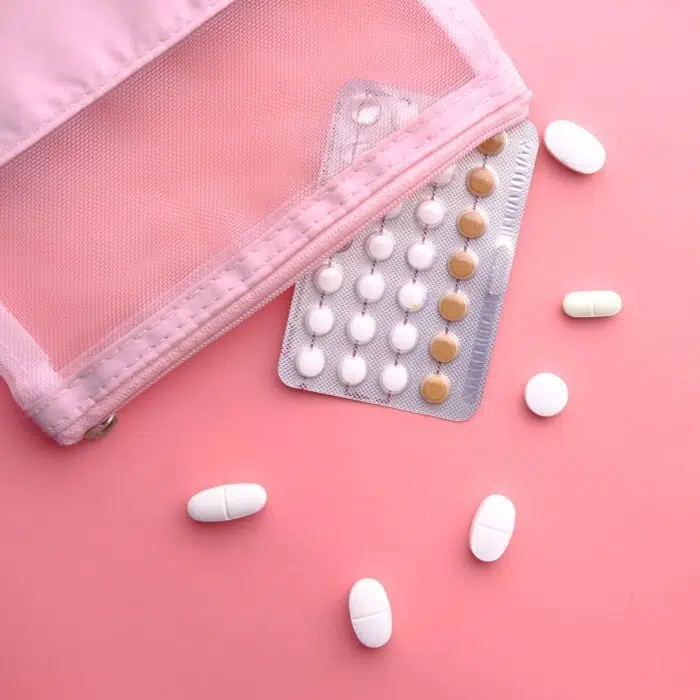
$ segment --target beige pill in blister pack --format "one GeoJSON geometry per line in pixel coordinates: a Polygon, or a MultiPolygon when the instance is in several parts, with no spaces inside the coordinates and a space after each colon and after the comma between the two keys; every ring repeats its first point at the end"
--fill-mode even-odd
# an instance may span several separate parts
{"type": "MultiPolygon", "coordinates": [[[[350,245],[325,260],[296,286],[279,364],[280,378],[291,387],[462,421],[472,416],[480,402],[538,144],[533,125],[522,123],[501,134],[493,134],[477,148],[434,173],[426,185],[388,205],[383,216],[358,233],[350,245]]],[[[348,165],[347,153],[360,154],[354,146],[361,141],[365,153],[393,130],[397,107],[419,111],[428,101],[422,96],[359,80],[345,86],[340,95],[322,169],[322,181],[348,165]]]]}

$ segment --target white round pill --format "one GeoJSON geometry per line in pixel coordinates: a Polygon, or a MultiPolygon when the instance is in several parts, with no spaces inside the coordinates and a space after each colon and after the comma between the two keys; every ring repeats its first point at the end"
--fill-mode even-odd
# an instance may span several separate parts
{"type": "Polygon", "coordinates": [[[327,264],[317,270],[314,276],[314,281],[317,288],[321,293],[330,294],[335,292],[342,286],[343,278],[343,274],[342,270],[338,265],[332,264],[327,264]]]}
{"type": "Polygon", "coordinates": [[[399,289],[398,298],[399,303],[402,308],[408,311],[414,312],[418,311],[424,306],[427,296],[427,290],[425,286],[418,282],[407,282],[399,289]]]}
{"type": "Polygon", "coordinates": [[[395,242],[393,236],[385,233],[378,233],[370,236],[367,240],[366,245],[367,254],[374,260],[379,261],[383,261],[389,258],[392,254],[395,246],[395,242]]]}
{"type": "Polygon", "coordinates": [[[350,339],[359,345],[363,345],[370,342],[374,338],[376,331],[376,322],[373,317],[366,313],[364,314],[356,314],[348,323],[347,329],[350,339]]]}
{"type": "Polygon", "coordinates": [[[398,353],[402,354],[410,352],[416,346],[418,335],[417,327],[409,323],[403,323],[394,327],[391,332],[389,340],[392,348],[398,353]]]}
{"type": "Polygon", "coordinates": [[[397,218],[402,213],[403,207],[403,202],[400,202],[387,211],[384,218],[388,220],[392,220],[397,218]]]}
{"type": "Polygon", "coordinates": [[[551,155],[562,164],[574,171],[583,174],[592,174],[599,171],[604,165],[606,160],[606,152],[602,143],[591,133],[574,122],[563,120],[551,122],[547,127],[544,134],[545,146],[551,155]]]}
{"type": "Polygon", "coordinates": [[[334,313],[330,307],[325,306],[315,306],[311,308],[306,312],[305,319],[306,326],[310,333],[320,336],[327,334],[333,327],[335,319],[334,313]]]}
{"type": "Polygon", "coordinates": [[[406,388],[408,381],[408,372],[404,366],[396,364],[387,366],[383,371],[380,377],[380,381],[383,388],[388,394],[395,395],[400,393],[406,388]]]}
{"type": "Polygon", "coordinates": [[[419,241],[410,246],[407,251],[407,259],[410,266],[415,269],[420,271],[425,270],[432,266],[435,259],[436,253],[434,245],[429,241],[420,242],[419,241]]]}
{"type": "Polygon", "coordinates": [[[338,367],[338,373],[341,381],[348,386],[355,386],[359,384],[365,379],[367,372],[367,367],[365,359],[358,355],[353,356],[347,356],[342,359],[338,367]]]}
{"type": "Polygon", "coordinates": [[[313,347],[307,346],[300,349],[296,356],[295,365],[298,373],[304,377],[311,378],[318,376],[322,371],[325,365],[325,357],[323,351],[318,347],[313,347]]]}
{"type": "Polygon", "coordinates": [[[445,214],[445,207],[441,201],[432,199],[423,201],[419,204],[416,211],[416,215],[419,222],[428,228],[438,227],[442,222],[445,214]]]}
{"type": "Polygon", "coordinates": [[[359,124],[363,126],[368,126],[377,122],[381,113],[381,107],[377,100],[371,97],[368,97],[358,104],[353,113],[353,119],[359,124]]]}
{"type": "Polygon", "coordinates": [[[442,187],[445,186],[451,182],[453,178],[455,170],[455,166],[449,166],[440,173],[432,180],[432,184],[438,187],[442,187]]]}
{"type": "Polygon", "coordinates": [[[384,295],[385,285],[384,279],[380,273],[375,271],[362,275],[357,282],[357,292],[361,299],[368,302],[376,302],[384,295]]]}
{"type": "Polygon", "coordinates": [[[558,376],[551,373],[541,373],[532,377],[528,382],[525,389],[525,401],[530,410],[541,417],[550,417],[558,414],[566,407],[568,400],[568,389],[566,383],[558,376]]]}

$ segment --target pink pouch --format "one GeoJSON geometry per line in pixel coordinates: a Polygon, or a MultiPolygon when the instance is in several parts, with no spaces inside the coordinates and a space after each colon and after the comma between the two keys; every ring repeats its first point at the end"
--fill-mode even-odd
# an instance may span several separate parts
{"type": "Polygon", "coordinates": [[[122,0],[37,0],[0,5],[0,255],[0,371],[22,409],[61,445],[75,443],[148,385],[293,284],[308,268],[464,152],[526,116],[529,92],[472,4],[453,0],[122,0]],[[318,175],[336,96],[347,82],[364,79],[432,96],[427,108],[407,121],[396,119],[396,131],[319,188],[318,175]]]}

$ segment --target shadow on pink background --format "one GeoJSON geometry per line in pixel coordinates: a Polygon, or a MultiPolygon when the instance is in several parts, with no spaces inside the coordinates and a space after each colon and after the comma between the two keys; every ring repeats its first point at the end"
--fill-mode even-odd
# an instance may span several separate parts
{"type": "Polygon", "coordinates": [[[102,442],[60,449],[38,435],[3,392],[0,408],[0,697],[9,700],[181,700],[202,697],[377,699],[596,700],[696,700],[700,695],[699,433],[700,370],[699,287],[700,100],[696,92],[698,7],[654,0],[573,4],[536,0],[525,5],[499,0],[481,0],[480,8],[535,93],[531,118],[541,131],[550,120],[569,117],[594,131],[608,147],[608,165],[591,178],[574,177],[541,152],[484,401],[474,420],[459,424],[292,391],[280,385],[275,368],[290,296],[282,297],[126,407],[116,432],[102,442]],[[191,493],[219,482],[263,482],[270,496],[267,509],[251,520],[206,528],[189,522],[183,509],[191,493]],[[387,648],[371,653],[356,644],[346,616],[347,592],[356,578],[377,576],[389,591],[394,613],[394,636],[387,648]],[[467,552],[469,522],[480,499],[492,492],[505,492],[518,507],[517,531],[506,557],[491,567],[476,565],[467,552]],[[553,420],[537,420],[522,407],[522,385],[537,371],[555,371],[567,380],[571,396],[568,410],[553,420]],[[570,321],[560,311],[561,296],[573,289],[611,287],[621,292],[626,306],[619,317],[600,322],[570,321]]]}

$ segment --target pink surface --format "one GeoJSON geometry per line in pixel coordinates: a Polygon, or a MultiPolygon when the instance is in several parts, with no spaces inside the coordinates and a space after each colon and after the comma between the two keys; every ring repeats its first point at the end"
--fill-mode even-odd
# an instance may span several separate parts
{"type": "Polygon", "coordinates": [[[697,401],[700,397],[697,264],[700,248],[695,191],[700,178],[699,98],[691,91],[700,9],[654,1],[613,3],[592,0],[579,10],[548,0],[516,6],[506,0],[484,0],[480,7],[535,94],[532,118],[540,128],[554,118],[573,118],[599,135],[610,151],[605,171],[588,179],[569,175],[542,153],[538,165],[483,406],[471,423],[459,424],[290,391],[276,380],[275,365],[290,297],[278,300],[128,406],[116,431],[103,442],[63,450],[37,434],[5,393],[0,408],[0,657],[0,697],[15,700],[104,700],[214,697],[289,698],[460,698],[539,700],[696,699],[700,694],[700,604],[697,401]],[[207,528],[188,522],[184,508],[188,495],[213,483],[258,480],[269,489],[269,507],[252,520],[207,528]],[[481,497],[496,490],[510,496],[518,508],[517,533],[504,559],[489,568],[472,562],[465,549],[470,518],[481,497]],[[354,640],[345,614],[347,590],[362,575],[380,578],[390,594],[395,615],[394,639],[380,652],[363,651],[354,640]],[[520,400],[523,382],[538,370],[558,371],[570,384],[571,404],[560,417],[544,422],[528,415],[520,400]],[[619,317],[600,322],[569,321],[558,311],[562,295],[573,288],[613,287],[622,293],[626,307],[619,317]]]}

